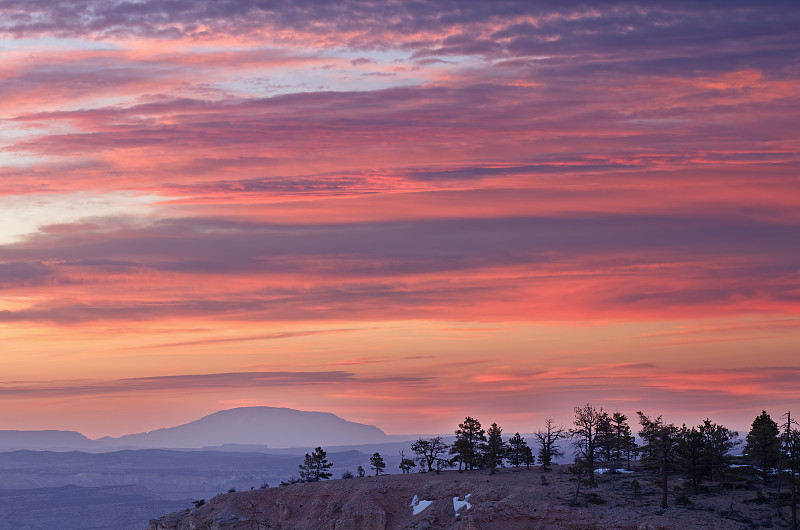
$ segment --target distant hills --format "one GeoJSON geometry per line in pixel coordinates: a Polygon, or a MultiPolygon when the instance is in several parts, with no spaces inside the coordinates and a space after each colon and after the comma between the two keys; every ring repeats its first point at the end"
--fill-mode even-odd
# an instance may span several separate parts
{"type": "Polygon", "coordinates": [[[121,445],[145,448],[193,448],[222,446],[226,444],[242,444],[266,446],[272,448],[304,447],[322,445],[332,446],[354,444],[378,443],[388,441],[389,437],[379,427],[347,421],[331,413],[301,411],[288,408],[262,407],[242,407],[217,412],[183,425],[115,438],[100,438],[98,442],[115,442],[121,445]]]}
{"type": "Polygon", "coordinates": [[[75,431],[48,430],[32,431],[10,430],[0,430],[0,449],[5,451],[22,449],[37,450],[66,450],[89,449],[94,445],[94,441],[75,431]]]}
{"type": "Polygon", "coordinates": [[[75,431],[0,431],[0,450],[5,451],[21,449],[42,450],[75,450],[104,451],[125,448],[195,448],[249,446],[254,449],[353,445],[383,443],[395,440],[377,427],[348,421],[330,413],[302,411],[288,408],[264,407],[241,407],[217,412],[186,424],[118,437],[108,437],[92,440],[75,431]]]}

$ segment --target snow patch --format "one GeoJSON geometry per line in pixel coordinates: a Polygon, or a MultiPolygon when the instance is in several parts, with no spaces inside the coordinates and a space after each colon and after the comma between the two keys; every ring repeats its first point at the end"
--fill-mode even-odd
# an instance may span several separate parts
{"type": "Polygon", "coordinates": [[[430,506],[434,502],[427,500],[420,500],[417,495],[414,495],[410,505],[412,509],[413,515],[416,515],[420,513],[430,506]]]}
{"type": "MultiPolygon", "coordinates": [[[[595,474],[604,474],[609,472],[612,470],[609,468],[597,468],[599,469],[595,469],[595,474]]],[[[622,468],[617,468],[614,472],[627,474],[630,473],[634,473],[634,471],[633,470],[629,470],[622,468]]]]}
{"type": "Polygon", "coordinates": [[[462,508],[466,507],[467,511],[472,507],[468,500],[471,494],[465,494],[463,502],[459,496],[453,497],[453,504],[455,512],[456,517],[459,516],[459,512],[462,508]]]}

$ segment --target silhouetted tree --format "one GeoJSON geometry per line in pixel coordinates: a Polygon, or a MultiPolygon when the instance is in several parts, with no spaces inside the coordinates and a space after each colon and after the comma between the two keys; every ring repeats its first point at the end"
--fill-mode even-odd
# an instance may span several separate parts
{"type": "Polygon", "coordinates": [[[410,473],[411,468],[417,466],[414,460],[406,457],[404,449],[401,449],[399,452],[401,459],[399,466],[403,473],[404,474],[410,473]]]}
{"type": "Polygon", "coordinates": [[[639,432],[641,438],[646,439],[651,446],[648,458],[654,459],[658,464],[662,481],[662,495],[661,508],[668,508],[668,475],[670,467],[674,464],[675,456],[674,450],[678,440],[678,429],[672,424],[668,424],[664,423],[661,416],[652,420],[641,412],[637,412],[642,429],[639,432]]]}
{"type": "Polygon", "coordinates": [[[763,482],[766,486],[771,471],[775,469],[778,463],[780,454],[780,432],[777,423],[773,421],[766,411],[762,411],[761,415],[757,416],[751,425],[751,429],[747,435],[744,453],[750,457],[760,468],[763,482]]]}
{"type": "Polygon", "coordinates": [[[718,480],[723,483],[725,479],[725,472],[729,468],[731,461],[730,452],[740,443],[737,433],[723,426],[713,423],[707,418],[703,423],[699,425],[697,430],[703,436],[703,456],[705,472],[711,480],[718,480]]]}
{"type": "Polygon", "coordinates": [[[575,476],[576,486],[574,497],[574,504],[577,504],[580,492],[580,487],[584,484],[590,485],[593,483],[589,480],[593,479],[593,473],[590,468],[585,459],[579,456],[574,459],[573,465],[568,468],[568,471],[575,476]]]}
{"type": "Polygon", "coordinates": [[[613,458],[615,462],[615,467],[620,467],[624,456],[627,457],[627,469],[631,468],[629,459],[631,444],[635,449],[635,439],[631,433],[631,429],[628,423],[628,417],[617,410],[610,416],[610,425],[614,441],[613,446],[613,458]]]}
{"type": "Polygon", "coordinates": [[[574,428],[570,429],[570,435],[573,440],[576,456],[583,460],[589,471],[588,484],[592,487],[596,485],[594,474],[596,461],[598,457],[597,432],[598,428],[607,418],[607,414],[603,412],[601,407],[598,411],[592,405],[588,404],[583,407],[576,407],[575,410],[574,428]]]}
{"type": "Polygon", "coordinates": [[[506,451],[506,445],[502,438],[502,429],[496,423],[492,423],[487,432],[487,441],[482,446],[485,464],[490,470],[490,474],[494,474],[497,466],[502,464],[506,451]]]}
{"type": "Polygon", "coordinates": [[[524,438],[518,433],[517,433],[507,441],[507,448],[506,457],[511,465],[518,467],[525,462],[526,449],[530,452],[530,448],[524,438]]]}
{"type": "Polygon", "coordinates": [[[695,427],[687,428],[684,424],[679,433],[676,451],[677,463],[680,473],[691,482],[693,494],[697,494],[700,486],[704,478],[703,469],[703,435],[695,427]]]}
{"type": "Polygon", "coordinates": [[[601,413],[596,431],[597,460],[594,465],[602,464],[604,467],[609,466],[611,472],[615,472],[617,467],[613,464],[616,453],[616,437],[612,426],[611,417],[606,413],[601,413]]]}
{"type": "Polygon", "coordinates": [[[450,453],[455,455],[453,461],[459,463],[459,471],[463,468],[471,470],[480,467],[483,459],[481,451],[481,443],[486,441],[485,434],[485,430],[481,428],[481,424],[477,419],[467,416],[455,432],[456,436],[456,440],[450,447],[450,453]]]}
{"type": "Polygon", "coordinates": [[[357,475],[359,478],[363,478],[365,475],[365,471],[364,469],[360,464],[357,468],[357,475]]]}
{"type": "Polygon", "coordinates": [[[539,449],[538,456],[542,471],[549,471],[554,459],[564,455],[558,444],[558,440],[567,436],[563,426],[555,427],[554,418],[547,418],[545,421],[545,431],[538,431],[535,435],[539,444],[539,449]]]}
{"type": "Polygon", "coordinates": [[[631,482],[631,487],[634,494],[634,499],[636,499],[641,490],[641,486],[638,480],[634,478],[631,482]]]}
{"type": "Polygon", "coordinates": [[[639,451],[635,436],[631,433],[629,427],[629,432],[625,435],[623,443],[623,451],[625,456],[626,464],[626,469],[631,471],[631,462],[632,458],[636,458],[639,451]]]}
{"type": "Polygon", "coordinates": [[[375,471],[376,476],[380,475],[381,472],[385,469],[386,465],[384,460],[379,452],[375,452],[370,459],[371,466],[375,471]]]}
{"type": "Polygon", "coordinates": [[[797,517],[797,481],[800,474],[800,431],[797,427],[798,423],[792,417],[789,411],[782,417],[786,419],[782,426],[781,443],[781,466],[788,475],[791,497],[792,529],[797,530],[798,526],[797,517]]]}
{"type": "Polygon", "coordinates": [[[535,458],[531,447],[526,444],[523,447],[523,451],[522,462],[526,465],[526,469],[530,470],[530,466],[535,464],[535,458]]]}
{"type": "Polygon", "coordinates": [[[327,460],[327,454],[321,447],[317,447],[311,454],[306,453],[304,463],[298,466],[300,469],[299,473],[302,480],[306,482],[315,482],[324,479],[330,479],[332,475],[328,470],[334,465],[327,460]]]}
{"type": "Polygon", "coordinates": [[[431,439],[424,439],[420,438],[412,444],[411,449],[417,455],[417,459],[421,467],[427,467],[428,472],[433,471],[434,467],[438,471],[442,467],[440,463],[443,459],[440,457],[448,450],[448,445],[444,443],[441,437],[436,437],[431,439]]]}

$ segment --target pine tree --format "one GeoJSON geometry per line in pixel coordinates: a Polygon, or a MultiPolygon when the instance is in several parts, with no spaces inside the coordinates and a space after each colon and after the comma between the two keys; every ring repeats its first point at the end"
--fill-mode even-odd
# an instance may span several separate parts
{"type": "Polygon", "coordinates": [[[616,453],[616,444],[617,440],[613,428],[610,416],[606,413],[601,413],[596,432],[597,460],[595,464],[601,464],[605,467],[611,467],[611,472],[615,472],[616,466],[613,464],[616,453]]]}
{"type": "Polygon", "coordinates": [[[694,494],[698,494],[700,486],[704,478],[703,469],[703,435],[694,427],[688,428],[683,424],[678,436],[678,444],[676,450],[677,462],[680,473],[690,481],[692,485],[692,490],[694,494]]]}
{"type": "Polygon", "coordinates": [[[487,432],[487,441],[482,446],[484,457],[484,461],[490,470],[490,474],[494,474],[497,466],[502,464],[506,451],[506,445],[502,438],[502,429],[496,423],[492,423],[487,432]]]}
{"type": "Polygon", "coordinates": [[[623,442],[623,452],[625,456],[626,464],[626,468],[629,472],[631,469],[631,460],[637,456],[639,451],[635,436],[630,432],[630,427],[628,427],[628,432],[624,435],[623,442]]]}
{"type": "Polygon", "coordinates": [[[766,485],[771,471],[775,469],[778,463],[780,454],[780,432],[778,426],[764,410],[761,415],[755,418],[747,435],[744,453],[750,457],[760,468],[764,485],[766,485]]]}
{"type": "Polygon", "coordinates": [[[515,467],[518,467],[525,462],[525,458],[526,450],[530,452],[530,448],[524,438],[518,433],[517,433],[507,441],[508,448],[506,453],[509,463],[515,467]]]}
{"type": "MultiPolygon", "coordinates": [[[[631,429],[627,421],[629,417],[617,411],[611,416],[610,420],[614,441],[613,458],[615,462],[615,468],[621,465],[624,455],[628,454],[628,447],[632,441],[635,447],[635,440],[631,433],[631,429]]],[[[628,460],[628,470],[630,466],[628,460]]]]}
{"type": "Polygon", "coordinates": [[[477,419],[467,416],[464,421],[459,425],[459,429],[455,431],[456,439],[450,449],[450,453],[456,455],[453,460],[459,462],[459,471],[463,468],[471,470],[480,467],[483,459],[481,451],[481,442],[486,442],[485,430],[481,428],[481,424],[477,419]]]}
{"type": "Polygon", "coordinates": [[[741,442],[737,439],[739,434],[723,426],[713,423],[707,418],[703,423],[698,426],[698,432],[703,436],[703,452],[705,473],[712,480],[718,480],[724,483],[725,473],[729,466],[731,461],[730,452],[741,442]]]}
{"type": "Polygon", "coordinates": [[[576,407],[575,410],[574,428],[570,429],[570,435],[573,440],[573,446],[576,452],[576,458],[580,458],[584,463],[588,470],[588,485],[593,488],[596,484],[594,474],[599,453],[598,440],[598,428],[607,416],[600,407],[599,411],[589,404],[588,404],[583,407],[576,407]]]}
{"type": "Polygon", "coordinates": [[[365,471],[364,469],[360,464],[357,468],[357,475],[359,478],[363,478],[365,475],[365,471]]]}
{"type": "Polygon", "coordinates": [[[675,450],[678,440],[678,429],[672,424],[666,424],[660,416],[652,420],[641,412],[637,412],[642,429],[639,433],[643,439],[647,439],[650,446],[648,458],[658,465],[661,474],[662,490],[661,508],[668,508],[668,473],[675,460],[675,450]]]}
{"type": "Polygon", "coordinates": [[[375,452],[370,459],[371,466],[375,471],[375,475],[379,476],[381,472],[385,469],[386,465],[384,460],[379,452],[375,452]]]}
{"type": "Polygon", "coordinates": [[[448,445],[444,443],[443,438],[437,437],[430,439],[424,439],[420,438],[411,445],[411,449],[416,455],[418,461],[421,467],[427,467],[428,472],[433,471],[435,467],[437,472],[442,467],[442,463],[446,461],[440,457],[448,450],[448,445]]]}
{"type": "Polygon", "coordinates": [[[523,455],[522,460],[528,470],[530,469],[530,466],[535,464],[535,458],[531,447],[526,444],[523,448],[523,455]]]}
{"type": "Polygon", "coordinates": [[[302,480],[306,482],[315,482],[324,479],[331,479],[332,473],[328,471],[334,464],[327,461],[327,454],[321,447],[317,447],[311,454],[306,453],[304,463],[298,466],[300,469],[299,473],[302,480]]]}
{"type": "Polygon", "coordinates": [[[781,443],[781,467],[787,470],[790,487],[791,500],[792,530],[798,530],[797,513],[797,481],[800,474],[800,431],[796,426],[798,425],[797,421],[793,419],[789,411],[783,417],[785,421],[782,426],[781,443]]]}

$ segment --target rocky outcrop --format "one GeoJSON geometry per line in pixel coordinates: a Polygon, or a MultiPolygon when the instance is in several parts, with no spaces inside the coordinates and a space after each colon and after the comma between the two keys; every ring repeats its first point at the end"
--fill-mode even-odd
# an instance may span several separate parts
{"type": "MultiPolygon", "coordinates": [[[[735,520],[722,518],[717,508],[681,507],[660,510],[657,505],[658,496],[655,487],[642,491],[635,500],[629,487],[630,476],[601,480],[600,485],[582,505],[574,506],[569,502],[574,496],[574,482],[564,470],[554,470],[543,481],[541,471],[506,470],[492,476],[482,472],[397,475],[336,480],[219,495],[198,508],[171,514],[150,522],[149,530],[217,530],[316,529],[339,530],[449,529],[466,530],[492,528],[508,529],[603,528],[657,529],[682,528],[736,529],[749,527],[735,520]]],[[[647,477],[639,475],[639,483],[652,483],[647,477]]]]}

